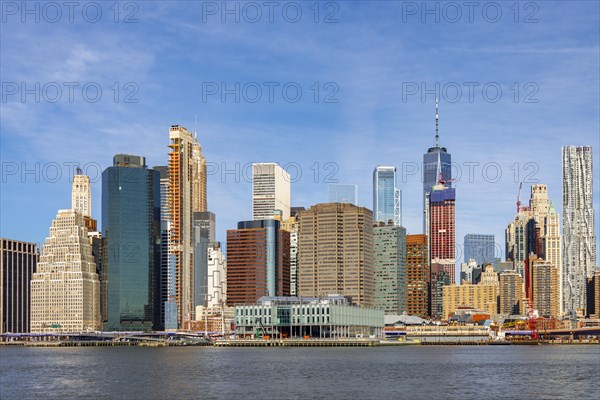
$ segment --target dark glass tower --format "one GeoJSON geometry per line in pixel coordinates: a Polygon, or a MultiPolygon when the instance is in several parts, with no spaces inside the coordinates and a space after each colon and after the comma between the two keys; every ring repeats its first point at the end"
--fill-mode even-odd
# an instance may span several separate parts
{"type": "Polygon", "coordinates": [[[438,102],[436,98],[436,125],[435,146],[428,149],[427,153],[423,154],[423,231],[426,232],[426,206],[426,195],[431,192],[433,186],[437,184],[440,179],[440,171],[446,187],[451,187],[451,154],[447,152],[447,148],[439,146],[439,137],[438,122],[439,118],[438,109],[438,102]]]}
{"type": "Polygon", "coordinates": [[[105,259],[108,264],[108,314],[106,329],[110,331],[162,330],[162,322],[160,318],[160,254],[160,172],[146,168],[144,157],[129,155],[115,155],[112,167],[107,168],[102,174],[102,213],[103,235],[107,242],[107,252],[105,259]]]}

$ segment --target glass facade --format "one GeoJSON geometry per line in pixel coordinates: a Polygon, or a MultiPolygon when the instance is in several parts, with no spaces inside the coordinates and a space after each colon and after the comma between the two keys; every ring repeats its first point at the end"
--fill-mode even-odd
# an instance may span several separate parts
{"type": "Polygon", "coordinates": [[[374,221],[378,221],[386,223],[391,222],[395,225],[400,226],[400,194],[396,187],[396,167],[377,166],[374,171],[373,176],[373,215],[374,221]]]}
{"type": "MultiPolygon", "coordinates": [[[[434,147],[428,149],[428,152],[424,154],[423,159],[423,208],[425,211],[425,198],[426,194],[431,192],[434,185],[436,185],[439,179],[438,164],[438,160],[441,165],[441,171],[444,180],[448,181],[452,179],[451,170],[451,154],[447,152],[446,148],[442,147],[434,147]]],[[[451,182],[446,182],[445,187],[451,187],[451,182]]],[[[426,224],[424,219],[423,226],[425,230],[426,224]]]]}
{"type": "Polygon", "coordinates": [[[351,184],[329,184],[328,188],[329,196],[329,202],[345,203],[349,203],[354,205],[358,205],[358,186],[351,184]]]}
{"type": "Polygon", "coordinates": [[[495,239],[494,235],[482,234],[467,234],[464,238],[464,263],[468,262],[470,259],[474,259],[477,263],[477,265],[481,265],[484,263],[493,263],[495,259],[495,239]]]}
{"type": "Polygon", "coordinates": [[[160,199],[159,172],[146,168],[142,157],[139,157],[139,166],[133,162],[125,166],[115,166],[107,168],[102,174],[102,212],[103,234],[107,241],[108,283],[108,315],[106,329],[110,331],[158,330],[163,328],[160,318],[160,199]]]}

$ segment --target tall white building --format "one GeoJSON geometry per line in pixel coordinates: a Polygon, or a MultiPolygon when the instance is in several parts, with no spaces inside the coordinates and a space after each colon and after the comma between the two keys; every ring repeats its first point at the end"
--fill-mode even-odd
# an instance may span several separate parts
{"type": "Polygon", "coordinates": [[[84,216],[91,217],[91,189],[89,176],[82,174],[81,169],[77,168],[77,175],[74,175],[72,186],[72,209],[77,211],[84,216]]]}
{"type": "Polygon", "coordinates": [[[287,220],[290,216],[290,175],[276,163],[253,163],[252,190],[252,208],[253,220],[272,219],[274,215],[274,210],[281,210],[282,214],[282,220],[287,220]]]}
{"type": "Polygon", "coordinates": [[[92,246],[89,239],[84,216],[78,210],[60,210],[50,229],[50,233],[45,242],[37,267],[37,272],[33,274],[31,282],[31,332],[79,332],[101,330],[100,309],[100,284],[92,252],[92,246]]]}
{"type": "Polygon", "coordinates": [[[207,248],[207,277],[207,306],[210,308],[223,306],[226,300],[226,260],[221,248],[220,242],[211,242],[207,248]]]}
{"type": "Polygon", "coordinates": [[[563,209],[562,280],[563,302],[563,311],[568,312],[586,309],[586,278],[592,275],[596,260],[596,245],[593,202],[593,174],[592,148],[588,146],[567,146],[562,148],[563,209]]]}

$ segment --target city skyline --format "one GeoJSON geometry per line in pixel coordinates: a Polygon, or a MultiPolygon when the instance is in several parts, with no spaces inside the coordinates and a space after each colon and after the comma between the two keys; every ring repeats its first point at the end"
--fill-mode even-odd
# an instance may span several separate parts
{"type": "MultiPolygon", "coordinates": [[[[3,59],[20,60],[14,64],[2,64],[3,80],[29,84],[59,81],[96,82],[103,88],[103,100],[90,104],[77,96],[71,104],[64,89],[61,102],[35,102],[33,94],[22,103],[19,93],[3,102],[1,148],[4,176],[0,213],[2,236],[41,244],[57,208],[67,207],[68,169],[80,164],[92,179],[92,215],[100,216],[100,172],[111,164],[113,154],[130,153],[145,156],[149,165],[167,165],[165,130],[178,123],[197,133],[207,164],[209,209],[219,216],[217,239],[224,242],[226,229],[251,216],[251,179],[241,168],[255,162],[276,161],[291,168],[295,162],[303,171],[292,189],[292,206],[306,206],[320,202],[331,179],[359,185],[359,205],[371,208],[371,170],[378,164],[396,166],[403,197],[403,223],[409,234],[422,232],[421,170],[409,176],[412,167],[420,168],[422,154],[435,144],[435,96],[440,100],[440,145],[447,147],[462,173],[457,183],[457,239],[488,225],[498,242],[513,213],[519,180],[548,184],[549,194],[561,216],[561,146],[598,144],[598,72],[597,5],[592,2],[557,3],[550,7],[540,6],[536,23],[515,23],[506,8],[501,21],[493,24],[478,17],[473,23],[427,20],[424,24],[418,16],[402,16],[402,3],[386,5],[386,12],[363,2],[353,7],[341,2],[333,24],[313,23],[305,9],[303,21],[295,25],[278,19],[274,24],[222,21],[217,15],[203,18],[201,5],[147,2],[140,6],[136,24],[116,24],[107,18],[94,26],[112,28],[100,37],[81,19],[72,24],[23,24],[19,18],[10,16],[4,25],[12,40],[3,39],[3,59]],[[206,94],[210,82],[232,86],[273,81],[298,83],[303,89],[303,99],[295,104],[282,99],[280,90],[272,104],[266,97],[255,103],[206,94]],[[494,82],[502,87],[503,97],[495,103],[482,98],[482,86],[494,82]],[[137,85],[136,103],[123,102],[128,81],[137,85]],[[460,46],[446,43],[444,38],[449,29],[457,32],[460,46]],[[43,38],[56,37],[37,52],[28,52],[43,38]],[[450,92],[455,82],[462,90],[462,96],[454,103],[450,92]],[[478,82],[471,102],[466,82],[478,82]],[[313,83],[319,82],[319,102],[313,102],[313,83]],[[24,220],[16,217],[21,206],[31,211],[24,220]],[[115,91],[107,88],[119,82],[119,102],[114,102],[115,91]],[[168,22],[182,17],[178,32],[168,22]],[[337,103],[324,102],[325,95],[332,93],[337,103]],[[55,165],[59,164],[61,177],[54,180],[55,165]],[[174,56],[186,61],[176,65],[170,62],[174,56]],[[489,212],[489,198],[494,199],[494,212],[489,212]],[[211,57],[197,57],[199,48],[211,57]],[[503,175],[494,182],[498,165],[503,175]],[[39,203],[37,193],[43,193],[45,201],[39,203]],[[429,92],[439,83],[439,94],[429,92]],[[485,164],[489,166],[484,180],[482,171],[485,164]],[[469,167],[473,172],[473,182],[469,182],[469,167]],[[183,86],[175,95],[171,88],[183,86]]],[[[594,152],[594,210],[600,210],[599,181],[600,152],[594,152]]]]}

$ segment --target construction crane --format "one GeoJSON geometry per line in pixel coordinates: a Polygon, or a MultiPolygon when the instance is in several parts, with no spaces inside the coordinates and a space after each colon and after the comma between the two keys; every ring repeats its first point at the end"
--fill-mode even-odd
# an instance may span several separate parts
{"type": "Polygon", "coordinates": [[[517,214],[519,213],[521,209],[521,205],[520,196],[522,188],[522,182],[520,182],[517,199],[516,206],[517,204],[517,214]]]}

